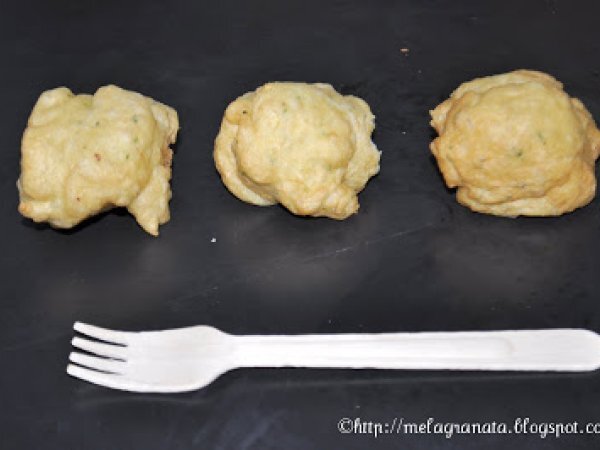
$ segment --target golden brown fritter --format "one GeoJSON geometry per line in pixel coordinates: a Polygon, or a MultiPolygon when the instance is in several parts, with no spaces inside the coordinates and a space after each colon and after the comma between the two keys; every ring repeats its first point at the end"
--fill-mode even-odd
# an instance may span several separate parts
{"type": "Polygon", "coordinates": [[[520,70],[514,72],[478,79],[462,84],[449,98],[431,111],[432,125],[440,135],[430,145],[448,187],[457,187],[457,201],[475,211],[503,216],[554,216],[569,212],[590,202],[595,194],[596,182],[594,172],[594,163],[600,152],[600,134],[590,114],[579,100],[568,96],[562,89],[562,84],[552,77],[540,72],[520,70]]]}
{"type": "Polygon", "coordinates": [[[75,95],[67,88],[58,88],[42,93],[32,112],[22,140],[21,175],[17,183],[20,194],[19,212],[37,222],[48,222],[56,228],[71,228],[86,218],[116,206],[126,207],[146,232],[158,236],[158,226],[170,219],[168,203],[171,197],[170,185],[172,152],[168,145],[175,142],[178,126],[178,118],[175,110],[142,95],[113,86],[104,86],[93,95],[75,95]]]}
{"type": "Polygon", "coordinates": [[[374,117],[366,103],[357,97],[340,95],[329,84],[314,84],[280,82],[270,83],[240,97],[228,106],[215,142],[214,157],[217,168],[226,187],[241,200],[257,205],[271,205],[279,202],[296,215],[324,216],[343,220],[359,209],[357,193],[363,189],[369,178],[378,172],[380,153],[370,139],[374,126],[374,117]]]}

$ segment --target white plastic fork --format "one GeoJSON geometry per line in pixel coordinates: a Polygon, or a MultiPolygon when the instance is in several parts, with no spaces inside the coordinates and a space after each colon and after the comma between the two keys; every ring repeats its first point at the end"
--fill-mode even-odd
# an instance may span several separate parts
{"type": "Polygon", "coordinates": [[[136,392],[179,392],[195,390],[205,386],[230,369],[249,367],[285,367],[401,369],[520,371],[591,371],[600,367],[600,335],[584,329],[566,329],[466,332],[442,332],[312,335],[265,335],[237,336],[228,334],[209,326],[198,326],[164,331],[132,332],[115,331],[77,322],[73,326],[77,332],[104,342],[75,337],[71,345],[97,356],[76,352],[70,353],[67,371],[70,375],[105,387],[136,392]]]}

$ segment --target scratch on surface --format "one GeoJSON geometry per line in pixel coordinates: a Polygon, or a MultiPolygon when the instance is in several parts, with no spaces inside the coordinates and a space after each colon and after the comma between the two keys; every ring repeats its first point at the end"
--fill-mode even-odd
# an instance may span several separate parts
{"type": "Polygon", "coordinates": [[[416,233],[432,227],[435,225],[430,223],[419,227],[411,229],[398,231],[391,234],[374,239],[365,241],[365,244],[368,245],[388,240],[407,235],[415,234],[416,233]]]}
{"type": "MultiPolygon", "coordinates": [[[[216,444],[215,448],[235,448],[239,450],[246,450],[252,448],[255,443],[269,431],[272,426],[279,418],[283,413],[283,411],[277,411],[264,418],[260,417],[259,421],[246,418],[243,419],[245,425],[249,425],[250,427],[248,432],[240,442],[240,434],[246,428],[241,428],[236,422],[237,417],[233,416],[231,425],[236,431],[234,434],[223,429],[217,432],[216,444]],[[230,446],[231,441],[235,441],[235,447],[230,446]]],[[[213,436],[216,432],[210,427],[203,427],[192,437],[192,445],[196,445],[206,440],[207,436],[213,436]]],[[[256,402],[258,404],[260,401],[260,397],[256,402]]],[[[261,390],[259,395],[262,397],[262,392],[261,390]]]]}
{"type": "Polygon", "coordinates": [[[432,227],[434,224],[427,224],[413,229],[402,230],[377,238],[364,241],[360,243],[324,253],[315,255],[300,261],[302,263],[304,263],[319,259],[325,258],[348,252],[362,246],[367,246],[409,235],[413,234],[432,227]]]}
{"type": "Polygon", "coordinates": [[[282,414],[282,412],[280,411],[269,417],[261,423],[250,433],[240,443],[238,449],[243,450],[250,449],[254,443],[255,443],[263,436],[268,432],[271,427],[282,414]]]}
{"type": "Polygon", "coordinates": [[[355,244],[357,245],[353,245],[345,247],[335,250],[320,254],[315,255],[299,261],[302,263],[304,263],[309,262],[313,260],[320,259],[328,257],[347,252],[354,249],[360,245],[361,244],[355,244]]]}

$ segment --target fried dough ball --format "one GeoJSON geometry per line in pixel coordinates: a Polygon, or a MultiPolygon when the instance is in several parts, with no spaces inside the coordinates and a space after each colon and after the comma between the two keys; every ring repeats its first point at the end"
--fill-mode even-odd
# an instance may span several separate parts
{"type": "Polygon", "coordinates": [[[549,75],[535,71],[520,70],[509,73],[477,79],[463,84],[445,101],[431,111],[432,125],[440,135],[430,145],[448,187],[458,187],[457,200],[474,211],[502,216],[557,216],[587,204],[594,198],[596,185],[594,163],[600,152],[600,134],[590,114],[579,100],[568,96],[562,89],[562,84],[549,75]]]}
{"type": "Polygon", "coordinates": [[[71,228],[88,217],[113,207],[126,207],[144,230],[153,235],[158,235],[158,226],[168,221],[170,217],[168,204],[171,197],[170,185],[172,152],[168,145],[175,142],[178,126],[176,110],[141,95],[111,85],[100,88],[94,95],[75,95],[64,86],[42,93],[31,114],[22,141],[21,175],[17,183],[20,195],[19,212],[37,222],[48,222],[56,228],[71,228]]]}
{"type": "Polygon", "coordinates": [[[214,157],[217,169],[225,185],[235,196],[248,203],[264,206],[280,203],[294,214],[309,216],[324,216],[341,220],[357,212],[359,207],[357,193],[363,189],[369,178],[378,173],[380,153],[370,138],[374,125],[374,117],[366,103],[357,97],[340,95],[329,84],[312,84],[285,82],[267,84],[238,98],[228,106],[215,142],[214,157]]]}

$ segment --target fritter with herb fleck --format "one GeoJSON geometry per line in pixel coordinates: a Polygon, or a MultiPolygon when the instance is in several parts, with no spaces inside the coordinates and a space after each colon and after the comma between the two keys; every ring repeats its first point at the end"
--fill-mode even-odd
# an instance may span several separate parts
{"type": "Polygon", "coordinates": [[[557,216],[587,204],[594,198],[596,186],[594,164],[600,153],[600,134],[589,112],[579,100],[568,96],[562,89],[562,84],[549,75],[535,71],[520,70],[509,73],[477,79],[463,84],[445,101],[431,111],[432,125],[440,135],[430,145],[448,187],[457,187],[457,201],[475,211],[502,216],[557,216]]]}
{"type": "Polygon", "coordinates": [[[280,203],[294,214],[308,216],[324,216],[341,220],[357,212],[359,207],[357,193],[363,189],[369,178],[379,171],[380,153],[370,138],[374,127],[374,117],[368,105],[357,97],[340,95],[329,84],[315,84],[278,82],[267,84],[240,97],[228,106],[215,143],[214,156],[216,166],[226,187],[236,196],[246,202],[262,206],[280,203]]]}
{"type": "Polygon", "coordinates": [[[169,220],[170,181],[172,152],[169,145],[175,142],[178,129],[178,118],[175,110],[142,95],[113,86],[104,86],[93,95],[75,95],[64,86],[42,93],[31,114],[22,141],[21,175],[17,183],[20,195],[19,212],[37,222],[47,222],[58,228],[71,228],[88,217],[113,207],[126,207],[145,231],[158,236],[158,227],[169,220]]]}

